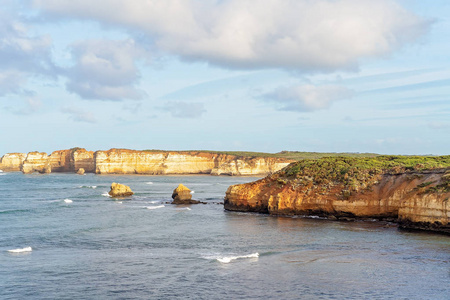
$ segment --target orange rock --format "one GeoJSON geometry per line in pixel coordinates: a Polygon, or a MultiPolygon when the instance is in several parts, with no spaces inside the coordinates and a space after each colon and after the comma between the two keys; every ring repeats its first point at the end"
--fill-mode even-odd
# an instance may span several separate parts
{"type": "Polygon", "coordinates": [[[444,189],[440,192],[433,192],[433,188],[446,183],[446,177],[443,170],[436,170],[401,174],[380,174],[376,183],[368,189],[345,193],[345,186],[341,183],[335,183],[326,185],[299,183],[294,180],[282,181],[278,174],[250,183],[230,186],[227,190],[224,205],[227,210],[260,212],[278,215],[313,215],[332,216],[339,219],[348,217],[389,219],[398,220],[407,227],[441,231],[450,233],[450,190],[444,189]],[[430,183],[428,192],[418,187],[430,183]]]}
{"type": "Polygon", "coordinates": [[[111,188],[108,194],[112,197],[125,197],[130,196],[134,194],[129,186],[117,183],[112,183],[111,186],[111,188]]]}

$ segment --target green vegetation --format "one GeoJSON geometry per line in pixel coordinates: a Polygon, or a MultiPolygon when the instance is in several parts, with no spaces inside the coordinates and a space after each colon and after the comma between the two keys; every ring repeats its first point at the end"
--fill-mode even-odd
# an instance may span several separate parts
{"type": "MultiPolygon", "coordinates": [[[[347,193],[363,189],[369,189],[378,179],[378,174],[398,174],[408,172],[442,168],[450,168],[450,156],[378,156],[374,157],[364,157],[360,158],[350,157],[330,157],[314,160],[305,160],[299,161],[290,165],[275,176],[289,178],[295,181],[295,184],[305,185],[309,184],[327,186],[329,187],[336,183],[344,185],[347,193]]],[[[422,185],[425,187],[431,184],[427,182],[422,185]]],[[[439,190],[445,189],[444,185],[439,190]]],[[[446,182],[446,186],[450,185],[446,182]]]]}
{"type": "Polygon", "coordinates": [[[450,156],[377,156],[373,157],[364,157],[360,158],[350,157],[329,157],[316,160],[303,160],[290,165],[285,171],[286,175],[290,176],[299,175],[312,175],[341,181],[346,177],[362,173],[373,174],[378,174],[383,172],[394,173],[400,173],[409,170],[414,170],[419,171],[427,169],[446,168],[450,168],[450,156]]]}
{"type": "MultiPolygon", "coordinates": [[[[305,159],[318,159],[326,157],[373,157],[378,156],[378,154],[370,153],[331,153],[309,152],[288,151],[284,151],[277,153],[252,152],[248,151],[222,151],[200,150],[188,150],[184,151],[174,151],[177,152],[202,153],[220,154],[229,155],[233,155],[239,157],[244,157],[253,158],[257,157],[272,158],[282,158],[290,160],[297,160],[297,161],[305,159]]],[[[172,151],[161,150],[149,149],[142,151],[149,152],[170,152],[172,151]]]]}

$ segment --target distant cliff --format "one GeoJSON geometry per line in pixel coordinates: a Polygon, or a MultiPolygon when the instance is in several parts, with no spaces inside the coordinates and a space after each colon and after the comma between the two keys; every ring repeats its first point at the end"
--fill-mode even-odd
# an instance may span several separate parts
{"type": "Polygon", "coordinates": [[[50,155],[38,152],[31,152],[27,154],[19,153],[5,154],[0,161],[0,169],[7,171],[20,171],[24,173],[77,172],[81,167],[87,172],[101,174],[150,174],[154,175],[187,174],[234,175],[241,176],[245,175],[264,176],[277,171],[288,165],[292,160],[282,158],[266,157],[252,157],[231,155],[220,153],[189,151],[142,151],[122,149],[111,149],[107,151],[98,151],[94,152],[79,148],[55,151],[50,155]]]}
{"type": "Polygon", "coordinates": [[[227,210],[258,212],[278,215],[317,215],[334,219],[371,218],[393,220],[399,221],[401,227],[440,231],[450,233],[450,156],[438,157],[404,157],[380,156],[375,158],[332,158],[300,161],[292,164],[280,171],[256,182],[232,186],[227,190],[224,205],[227,210]]]}

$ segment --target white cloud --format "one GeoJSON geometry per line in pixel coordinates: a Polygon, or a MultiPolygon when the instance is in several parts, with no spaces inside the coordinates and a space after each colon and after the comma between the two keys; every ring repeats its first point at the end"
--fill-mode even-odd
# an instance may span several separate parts
{"type": "Polygon", "coordinates": [[[171,101],[165,103],[163,107],[160,108],[161,110],[169,112],[173,117],[180,118],[199,118],[202,114],[206,112],[205,108],[203,103],[193,102],[188,103],[179,101],[171,101]]]}
{"type": "Polygon", "coordinates": [[[106,24],[128,29],[132,32],[144,33],[158,49],[179,56],[184,59],[202,61],[230,68],[279,68],[312,72],[330,72],[338,70],[356,70],[362,59],[386,56],[405,44],[413,42],[428,30],[430,23],[402,7],[396,0],[264,0],[164,0],[133,1],[121,0],[33,0],[34,5],[44,13],[63,17],[93,19],[106,24]]]}
{"type": "Polygon", "coordinates": [[[67,70],[66,74],[69,79],[66,86],[68,90],[77,94],[86,99],[112,100],[133,99],[141,99],[145,93],[135,88],[139,78],[139,72],[135,64],[135,60],[143,56],[143,52],[135,44],[133,40],[129,39],[120,41],[102,40],[91,40],[85,41],[72,45],[72,54],[76,62],[75,66],[67,70]]]}
{"type": "Polygon", "coordinates": [[[73,121],[80,122],[93,123],[97,123],[97,121],[94,115],[90,112],[85,111],[81,109],[73,107],[65,107],[61,109],[61,112],[68,114],[73,121]]]}
{"type": "Polygon", "coordinates": [[[293,111],[306,112],[330,108],[333,102],[350,98],[353,96],[354,92],[346,87],[334,85],[326,85],[318,86],[307,84],[304,85],[298,85],[286,87],[281,87],[267,94],[263,95],[264,99],[271,102],[274,102],[279,110],[293,111]]]}
{"type": "Polygon", "coordinates": [[[58,70],[53,63],[51,57],[51,39],[47,36],[34,36],[30,34],[28,28],[25,23],[12,13],[5,11],[0,6],[0,97],[9,94],[15,94],[24,92],[22,88],[29,78],[33,76],[44,76],[52,78],[56,78],[58,70]]]}

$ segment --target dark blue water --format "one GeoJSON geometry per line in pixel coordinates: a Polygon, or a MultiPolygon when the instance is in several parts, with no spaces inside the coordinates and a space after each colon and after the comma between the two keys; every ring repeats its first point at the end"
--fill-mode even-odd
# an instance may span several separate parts
{"type": "Polygon", "coordinates": [[[367,222],[338,222],[314,219],[285,218],[254,214],[225,212],[221,203],[228,185],[251,181],[256,178],[197,176],[101,176],[90,174],[83,176],[72,174],[26,175],[19,173],[0,173],[0,299],[284,299],[450,299],[450,237],[440,235],[399,231],[393,226],[367,222]],[[166,203],[180,182],[194,191],[193,198],[208,202],[204,205],[174,206],[166,203]],[[132,198],[115,200],[104,195],[113,181],[129,185],[136,193],[132,198]],[[31,252],[11,253],[7,250],[33,247],[31,252]]]}

